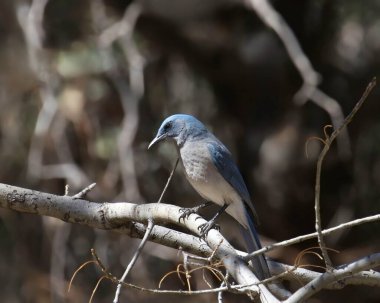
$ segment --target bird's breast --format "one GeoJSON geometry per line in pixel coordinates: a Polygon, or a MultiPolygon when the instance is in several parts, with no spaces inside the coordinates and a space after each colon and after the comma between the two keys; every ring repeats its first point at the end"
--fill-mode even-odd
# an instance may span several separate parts
{"type": "Polygon", "coordinates": [[[209,179],[210,167],[212,165],[212,161],[209,155],[207,148],[199,144],[194,144],[191,147],[184,145],[180,151],[182,161],[186,174],[187,178],[191,181],[198,182],[205,182],[209,179]]]}
{"type": "Polygon", "coordinates": [[[188,180],[193,187],[202,197],[208,201],[211,201],[217,204],[222,205],[226,203],[229,204],[236,200],[240,201],[241,200],[237,193],[221,175],[218,171],[213,162],[206,144],[192,144],[192,146],[185,145],[181,148],[180,153],[186,176],[188,180]]]}

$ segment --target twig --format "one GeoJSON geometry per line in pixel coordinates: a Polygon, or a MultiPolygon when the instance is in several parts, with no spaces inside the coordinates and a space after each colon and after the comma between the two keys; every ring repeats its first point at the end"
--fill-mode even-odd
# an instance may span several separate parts
{"type": "Polygon", "coordinates": [[[380,265],[380,253],[376,253],[358,260],[343,267],[337,269],[331,272],[326,272],[317,278],[308,283],[307,285],[301,288],[297,291],[288,299],[284,302],[289,303],[302,302],[313,295],[329,285],[336,282],[346,278],[352,276],[356,273],[372,268],[374,268],[380,265]]]}
{"type": "MultiPolygon", "coordinates": [[[[147,227],[144,236],[131,260],[122,276],[118,283],[114,298],[113,303],[117,303],[119,299],[120,294],[123,283],[137,260],[149,238],[154,226],[154,222],[152,218],[149,218],[147,227]]],[[[163,190],[157,203],[160,203],[171,181],[178,164],[179,160],[179,158],[177,158],[176,162],[169,176],[165,186],[163,190]]]]}
{"type": "MultiPolygon", "coordinates": [[[[295,100],[306,99],[310,98],[310,100],[327,112],[335,129],[337,129],[343,123],[344,119],[344,114],[342,109],[338,102],[334,99],[316,87],[314,87],[303,89],[309,85],[305,84],[304,85],[295,96],[295,100]]],[[[345,159],[349,158],[351,155],[351,147],[349,135],[347,129],[342,129],[339,137],[337,138],[338,142],[338,151],[339,155],[345,159]]]]}
{"type": "Polygon", "coordinates": [[[130,271],[134,265],[142,251],[142,250],[146,243],[149,237],[151,232],[154,225],[153,220],[148,220],[148,225],[144,237],[140,243],[133,257],[129,263],[126,269],[118,283],[114,298],[113,303],[117,303],[119,299],[120,294],[122,285],[130,271]]]}
{"type": "MultiPolygon", "coordinates": [[[[139,286],[130,283],[122,282],[123,286],[132,288],[140,291],[158,294],[194,295],[213,293],[218,293],[218,297],[220,297],[222,292],[228,291],[234,293],[241,293],[244,289],[260,282],[247,285],[230,285],[228,282],[229,275],[227,271],[224,281],[227,285],[216,288],[192,291],[151,289],[139,286]]],[[[357,285],[380,286],[380,273],[376,272],[372,270],[368,271],[364,270],[347,276],[336,281],[331,281],[331,283],[327,283],[322,287],[329,289],[340,289],[350,284],[357,285]]],[[[275,267],[277,276],[264,281],[283,278],[292,281],[289,277],[297,277],[297,279],[302,279],[302,282],[316,281],[327,275],[300,268],[293,266],[276,263],[275,267]]],[[[84,263],[75,271],[70,280],[68,291],[69,292],[74,279],[79,272],[85,267],[90,264],[95,263],[103,273],[103,275],[99,280],[91,296],[92,299],[99,284],[103,279],[107,279],[114,283],[118,283],[118,279],[109,272],[107,270],[97,255],[94,249],[92,249],[93,260],[88,261],[84,263]]],[[[358,261],[353,262],[349,264],[341,266],[338,270],[356,267],[358,263],[369,262],[374,267],[378,264],[379,260],[374,254],[358,261]]],[[[270,265],[273,265],[274,261],[270,261],[270,265]]],[[[364,266],[362,263],[360,266],[364,266]]]]}
{"type": "Polygon", "coordinates": [[[74,199],[83,199],[96,185],[96,183],[93,183],[91,184],[85,188],[80,192],[73,196],[74,199]]]}
{"type": "MultiPolygon", "coordinates": [[[[306,287],[312,290],[312,294],[308,293],[303,286],[297,293],[308,297],[317,292],[323,288],[332,289],[340,289],[350,284],[359,284],[373,286],[380,286],[380,274],[373,271],[366,271],[365,268],[374,268],[380,264],[380,252],[345,265],[341,266],[333,273],[319,273],[292,266],[282,265],[286,269],[281,271],[274,277],[263,281],[264,283],[277,279],[286,278],[293,276],[299,272],[303,275],[303,281],[312,280],[306,287]],[[305,276],[309,277],[305,280],[305,276]]],[[[170,290],[152,289],[139,286],[130,283],[122,282],[123,286],[133,288],[145,292],[160,294],[195,295],[211,293],[217,293],[220,300],[223,292],[228,291],[234,293],[240,293],[251,286],[256,285],[263,282],[258,282],[244,285],[230,285],[228,282],[228,271],[220,287],[202,290],[190,290],[186,291],[178,290],[170,290]]],[[[71,279],[70,286],[77,273],[89,264],[94,263],[100,268],[104,275],[99,280],[98,285],[102,279],[106,278],[114,282],[118,282],[117,278],[108,272],[93,250],[91,251],[95,260],[87,261],[76,270],[71,279]]],[[[290,302],[298,302],[299,299],[292,296],[288,298],[290,302]]],[[[282,267],[277,264],[277,268],[282,267]]],[[[95,293],[93,291],[92,298],[95,293]]]]}
{"type": "Polygon", "coordinates": [[[197,256],[193,256],[183,251],[182,250],[183,258],[183,263],[181,263],[177,266],[176,270],[173,270],[165,274],[160,280],[158,286],[160,288],[166,278],[173,274],[177,274],[178,278],[182,283],[185,287],[187,284],[188,291],[191,291],[191,284],[190,280],[193,273],[200,270],[202,271],[203,281],[212,289],[211,283],[208,282],[205,276],[205,270],[209,270],[208,271],[215,276],[214,277],[220,281],[222,281],[226,279],[223,273],[219,268],[224,266],[221,261],[211,263],[205,258],[201,258],[204,263],[194,262],[188,260],[191,259],[195,259],[199,260],[200,258],[197,256]],[[181,275],[184,275],[186,279],[186,283],[182,278],[181,275]],[[195,266],[195,268],[190,269],[190,265],[195,266]]]}
{"type": "MultiPolygon", "coordinates": [[[[295,244],[300,243],[307,240],[318,237],[318,233],[314,232],[309,234],[303,235],[287,240],[269,245],[264,247],[249,254],[244,257],[245,260],[249,260],[255,256],[261,254],[271,251],[276,248],[289,246],[295,244]]],[[[358,219],[348,222],[339,225],[328,229],[322,230],[322,235],[325,236],[340,230],[360,225],[366,223],[380,221],[380,214],[375,215],[358,219]]]]}
{"type": "MultiPolygon", "coordinates": [[[[70,292],[71,287],[77,274],[87,266],[90,264],[94,264],[98,266],[98,268],[102,271],[103,275],[98,281],[98,282],[92,293],[91,298],[92,299],[99,284],[103,279],[107,279],[114,283],[120,283],[116,277],[109,272],[107,270],[96,253],[94,249],[90,249],[94,260],[87,261],[80,265],[78,269],[74,272],[70,280],[67,292],[70,292]]],[[[123,286],[132,288],[144,292],[159,294],[172,294],[179,295],[177,294],[188,295],[195,295],[200,294],[213,293],[226,290],[226,288],[224,287],[194,291],[170,290],[164,290],[147,288],[143,287],[130,283],[125,282],[121,282],[123,286]]],[[[232,292],[234,292],[234,288],[227,288],[232,292]]]]}
{"type": "MultiPolygon", "coordinates": [[[[268,261],[272,274],[277,275],[287,273],[287,274],[283,276],[283,279],[291,282],[298,282],[304,285],[317,278],[325,273],[322,273],[299,267],[297,268],[293,265],[288,265],[275,262],[270,260],[268,261]]],[[[344,279],[344,281],[341,281],[327,285],[325,288],[328,289],[340,289],[347,285],[365,285],[375,287],[380,287],[380,273],[376,271],[372,270],[362,271],[344,279]]]]}
{"type": "MultiPolygon", "coordinates": [[[[321,167],[323,160],[335,138],[338,136],[342,129],[346,127],[351,121],[366,99],[373,88],[376,84],[376,79],[374,78],[367,87],[361,98],[339,128],[334,131],[329,137],[325,130],[324,131],[326,138],[322,142],[324,143],[324,147],[318,159],[316,177],[315,198],[316,220],[316,228],[317,232],[301,236],[267,246],[248,255],[244,258],[248,260],[257,255],[271,250],[277,247],[283,247],[304,241],[318,236],[318,243],[321,244],[319,239],[322,239],[322,247],[324,248],[323,236],[342,229],[369,222],[377,221],[380,219],[380,215],[376,215],[359,219],[331,228],[322,231],[320,223],[321,222],[320,215],[320,187],[321,167]]],[[[326,250],[323,248],[322,252],[326,250]]],[[[323,256],[326,261],[325,255],[323,256]]]]}
{"type": "Polygon", "coordinates": [[[171,181],[175,171],[178,165],[179,161],[179,157],[178,157],[172,170],[170,174],[166,184],[163,190],[157,203],[160,203],[161,202],[164,195],[171,181]]]}
{"type": "Polygon", "coordinates": [[[68,183],[67,185],[66,183],[65,188],[64,196],[69,196],[70,187],[68,183]]]}
{"type": "Polygon", "coordinates": [[[325,157],[329,150],[331,145],[335,139],[347,125],[351,122],[353,118],[364,102],[376,84],[376,78],[374,78],[368,85],[362,96],[355,106],[351,112],[345,119],[343,123],[329,136],[325,140],[326,143],[323,148],[318,158],[317,165],[316,175],[315,194],[315,227],[318,234],[318,241],[326,266],[328,270],[332,269],[333,267],[332,263],[329,257],[323,237],[320,210],[320,188],[321,178],[322,164],[325,157]]]}
{"type": "MultiPolygon", "coordinates": [[[[223,303],[223,291],[219,291],[218,293],[217,291],[217,299],[218,303],[223,303]]],[[[223,280],[221,284],[220,283],[220,288],[225,288],[227,283],[226,284],[226,280],[223,280]]]]}

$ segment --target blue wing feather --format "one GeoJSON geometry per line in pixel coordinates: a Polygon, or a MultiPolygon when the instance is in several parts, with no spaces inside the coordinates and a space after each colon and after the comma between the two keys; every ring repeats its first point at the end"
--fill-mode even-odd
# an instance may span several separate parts
{"type": "Polygon", "coordinates": [[[219,172],[230,185],[235,189],[242,199],[250,209],[255,220],[255,224],[259,224],[258,216],[252,204],[248,190],[241,174],[234,161],[230,152],[217,138],[213,136],[213,139],[208,142],[208,149],[211,155],[213,163],[219,172]]]}
{"type": "Polygon", "coordinates": [[[248,190],[242,177],[239,170],[234,162],[230,153],[226,147],[218,140],[215,137],[213,141],[208,142],[208,148],[212,158],[213,163],[220,173],[224,178],[237,192],[241,197],[244,202],[250,203],[250,196],[248,190]]]}
{"type": "MultiPolygon", "coordinates": [[[[257,221],[257,216],[253,207],[248,190],[238,168],[234,162],[230,153],[226,147],[217,139],[214,138],[208,142],[208,147],[213,163],[225,180],[235,189],[242,199],[245,206],[245,213],[248,224],[248,230],[242,227],[242,232],[246,241],[248,248],[250,252],[257,250],[261,248],[260,240],[256,231],[253,220],[257,221]]],[[[251,259],[253,266],[260,280],[270,277],[269,269],[265,258],[262,254],[251,259]]]]}

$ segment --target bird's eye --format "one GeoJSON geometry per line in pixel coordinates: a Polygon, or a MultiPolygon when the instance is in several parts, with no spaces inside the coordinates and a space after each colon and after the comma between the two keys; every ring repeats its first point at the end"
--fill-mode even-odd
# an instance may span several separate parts
{"type": "Polygon", "coordinates": [[[172,126],[172,122],[167,122],[164,126],[163,128],[166,133],[172,126]]]}

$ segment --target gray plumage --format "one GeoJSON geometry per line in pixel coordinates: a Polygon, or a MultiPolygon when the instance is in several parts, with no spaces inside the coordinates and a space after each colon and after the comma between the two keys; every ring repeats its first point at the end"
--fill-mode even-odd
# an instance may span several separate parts
{"type": "MultiPolygon", "coordinates": [[[[183,165],[186,177],[195,190],[207,201],[213,202],[221,206],[227,204],[226,212],[239,222],[247,245],[250,252],[262,248],[254,225],[256,214],[251,201],[249,193],[242,177],[227,148],[211,133],[206,128],[199,120],[189,115],[178,114],[169,117],[164,120],[156,136],[151,143],[149,147],[162,140],[169,138],[175,142],[183,165]]],[[[262,279],[270,277],[269,269],[264,256],[261,255],[252,259],[253,267],[259,279],[262,279]]]]}

